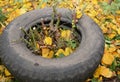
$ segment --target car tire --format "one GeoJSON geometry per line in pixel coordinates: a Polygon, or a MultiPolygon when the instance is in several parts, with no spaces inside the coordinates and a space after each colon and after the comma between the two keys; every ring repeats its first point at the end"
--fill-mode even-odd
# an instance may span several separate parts
{"type": "MultiPolygon", "coordinates": [[[[35,55],[27,48],[25,43],[19,39],[24,36],[23,35],[20,29],[22,27],[25,29],[27,29],[32,25],[39,21],[40,21],[41,18],[45,18],[46,20],[50,20],[51,18],[52,12],[52,8],[43,8],[45,9],[34,10],[26,13],[20,16],[15,19],[6,27],[4,31],[0,37],[0,55],[1,59],[4,64],[12,74],[13,76],[22,82],[84,82],[87,78],[92,76],[96,68],[97,68],[101,61],[101,59],[103,55],[105,42],[104,41],[104,37],[102,32],[98,25],[88,16],[84,14],[82,16],[79,20],[78,18],[77,27],[78,31],[80,31],[82,39],[81,40],[80,45],[71,55],[66,57],[60,58],[47,59],[37,55],[35,55]]],[[[56,12],[61,13],[61,20],[66,22],[68,23],[72,23],[71,15],[72,17],[71,10],[63,8],[58,8],[56,12]]]]}

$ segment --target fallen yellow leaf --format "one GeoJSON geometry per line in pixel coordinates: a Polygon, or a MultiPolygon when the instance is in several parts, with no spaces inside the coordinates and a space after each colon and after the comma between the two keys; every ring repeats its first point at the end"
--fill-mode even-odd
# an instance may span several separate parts
{"type": "Polygon", "coordinates": [[[103,25],[102,24],[101,28],[103,32],[103,33],[107,33],[108,32],[108,28],[107,28],[103,25]]]}
{"type": "Polygon", "coordinates": [[[114,38],[116,35],[116,33],[111,33],[107,36],[111,39],[114,38]]]}
{"type": "Polygon", "coordinates": [[[67,40],[70,38],[71,32],[70,30],[62,30],[61,35],[61,37],[67,40]]]}
{"type": "Polygon", "coordinates": [[[44,44],[51,45],[52,45],[52,38],[50,37],[45,37],[44,42],[44,44]]]}
{"type": "Polygon", "coordinates": [[[22,8],[29,9],[31,5],[32,7],[32,4],[31,3],[27,3],[25,4],[24,4],[22,8]]]}
{"type": "Polygon", "coordinates": [[[47,4],[46,3],[42,3],[41,8],[44,8],[47,4]]]}
{"type": "Polygon", "coordinates": [[[107,78],[111,78],[113,75],[112,71],[108,68],[104,67],[106,66],[101,66],[100,70],[101,68],[100,72],[100,76],[101,75],[107,78]]]}
{"type": "Polygon", "coordinates": [[[50,50],[47,48],[42,48],[42,57],[43,57],[47,58],[49,54],[50,50]]]}
{"type": "Polygon", "coordinates": [[[69,47],[65,48],[65,50],[64,55],[67,56],[71,54],[72,53],[72,49],[69,47]]]}
{"type": "Polygon", "coordinates": [[[90,82],[92,80],[89,78],[84,82],[90,82]]]}
{"type": "Polygon", "coordinates": [[[58,56],[61,54],[64,54],[64,50],[63,49],[59,49],[56,53],[55,55],[58,56]]]}
{"type": "Polygon", "coordinates": [[[53,58],[54,52],[52,51],[50,51],[48,57],[46,58],[53,58]]]}
{"type": "Polygon", "coordinates": [[[101,69],[101,66],[99,66],[96,70],[94,74],[95,79],[96,78],[99,78],[101,69]]]}
{"type": "Polygon", "coordinates": [[[38,43],[36,43],[36,46],[37,50],[41,48],[40,47],[38,43]]]}
{"type": "Polygon", "coordinates": [[[102,59],[102,64],[109,65],[111,65],[114,60],[114,56],[110,53],[106,52],[108,53],[105,53],[102,59]]]}
{"type": "Polygon", "coordinates": [[[98,80],[101,82],[102,82],[103,78],[101,75],[101,78],[100,76],[98,80]]]}
{"type": "Polygon", "coordinates": [[[4,29],[4,26],[0,28],[0,33],[1,35],[4,29]]]}
{"type": "Polygon", "coordinates": [[[6,68],[5,71],[5,76],[10,76],[11,74],[6,68]]]}
{"type": "Polygon", "coordinates": [[[119,10],[115,12],[118,14],[120,14],[120,10],[119,10]]]}
{"type": "Polygon", "coordinates": [[[0,65],[0,72],[3,72],[5,68],[4,67],[3,65],[0,65]]]}
{"type": "Polygon", "coordinates": [[[26,9],[20,8],[22,9],[17,9],[13,12],[9,14],[9,18],[6,20],[9,22],[18,16],[25,13],[26,11],[26,9]]]}
{"type": "Polygon", "coordinates": [[[120,49],[117,49],[117,53],[120,54],[120,49]]]}
{"type": "Polygon", "coordinates": [[[120,57],[120,53],[116,52],[119,50],[116,51],[111,54],[115,57],[120,57]]]}
{"type": "Polygon", "coordinates": [[[116,46],[112,44],[111,44],[108,50],[109,53],[110,51],[110,53],[115,51],[116,50],[116,46]]]}
{"type": "Polygon", "coordinates": [[[97,4],[98,2],[98,0],[92,0],[93,2],[93,4],[97,4]]]}
{"type": "Polygon", "coordinates": [[[76,12],[77,18],[79,18],[83,15],[82,14],[79,7],[77,7],[76,12]]]}
{"type": "Polygon", "coordinates": [[[120,75],[120,71],[118,71],[117,74],[120,75]]]}
{"type": "Polygon", "coordinates": [[[120,28],[115,29],[117,30],[118,34],[120,34],[120,28]]]}
{"type": "MultiPolygon", "coordinates": [[[[99,78],[100,76],[101,75],[107,78],[111,78],[113,75],[112,71],[110,69],[105,67],[106,66],[99,66],[96,70],[94,74],[95,79],[96,78],[99,78]]],[[[102,79],[101,77],[100,80],[102,79]]]]}
{"type": "Polygon", "coordinates": [[[26,9],[25,8],[21,8],[19,14],[20,12],[20,15],[25,13],[26,11],[26,9]]]}

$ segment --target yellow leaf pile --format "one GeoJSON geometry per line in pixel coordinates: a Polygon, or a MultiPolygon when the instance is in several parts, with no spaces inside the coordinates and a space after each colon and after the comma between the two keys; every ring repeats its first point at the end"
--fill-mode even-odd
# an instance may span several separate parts
{"type": "Polygon", "coordinates": [[[20,15],[25,13],[27,11],[24,9],[16,9],[14,12],[10,13],[10,15],[8,19],[7,20],[8,22],[12,21],[12,20],[20,15]]]}

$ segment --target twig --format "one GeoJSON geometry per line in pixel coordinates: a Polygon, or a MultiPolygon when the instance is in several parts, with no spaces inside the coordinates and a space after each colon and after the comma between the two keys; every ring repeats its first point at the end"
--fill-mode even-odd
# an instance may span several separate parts
{"type": "Polygon", "coordinates": [[[45,19],[41,18],[41,21],[40,21],[42,25],[43,29],[45,29],[46,25],[44,24],[44,20],[45,19]]]}
{"type": "Polygon", "coordinates": [[[56,15],[58,16],[57,21],[55,27],[58,28],[60,23],[61,15],[61,14],[56,15]]]}
{"type": "Polygon", "coordinates": [[[32,38],[34,46],[34,47],[35,52],[37,50],[35,38],[34,34],[32,29],[30,27],[30,31],[32,38]]]}
{"type": "Polygon", "coordinates": [[[110,4],[115,0],[109,0],[108,3],[108,4],[112,5],[110,4]]]}

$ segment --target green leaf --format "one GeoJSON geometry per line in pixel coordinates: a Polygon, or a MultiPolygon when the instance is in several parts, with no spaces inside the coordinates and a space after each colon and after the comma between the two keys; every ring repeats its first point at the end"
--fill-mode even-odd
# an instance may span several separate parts
{"type": "Polygon", "coordinates": [[[115,71],[116,69],[116,65],[117,67],[116,62],[116,61],[115,59],[110,67],[111,71],[115,71]]]}
{"type": "Polygon", "coordinates": [[[48,2],[48,0],[43,0],[43,2],[48,2]]]}
{"type": "Polygon", "coordinates": [[[47,0],[41,0],[43,1],[39,1],[39,3],[37,7],[38,9],[41,8],[41,7],[43,3],[47,3],[49,1],[47,0]]]}
{"type": "Polygon", "coordinates": [[[68,41],[67,42],[68,46],[69,46],[74,49],[74,47],[75,49],[77,45],[75,40],[70,40],[68,41]]]}
{"type": "Polygon", "coordinates": [[[105,18],[104,21],[105,22],[112,22],[113,19],[109,18],[105,18]]]}
{"type": "Polygon", "coordinates": [[[101,82],[96,78],[94,78],[90,81],[93,82],[101,82]]]}
{"type": "Polygon", "coordinates": [[[117,66],[120,70],[120,58],[116,57],[116,60],[117,66]]]}
{"type": "Polygon", "coordinates": [[[109,4],[106,2],[99,2],[99,5],[103,6],[107,6],[109,4]]]}
{"type": "Polygon", "coordinates": [[[16,82],[20,82],[17,80],[13,81],[16,82]]]}
{"type": "Polygon", "coordinates": [[[102,8],[104,13],[107,14],[111,14],[115,15],[117,10],[119,10],[120,8],[120,1],[118,0],[114,0],[116,1],[112,1],[111,5],[106,2],[100,2],[99,4],[102,8]]]}
{"type": "Polygon", "coordinates": [[[110,45],[112,41],[108,36],[104,36],[105,40],[105,43],[110,45]]]}
{"type": "Polygon", "coordinates": [[[114,0],[114,2],[119,3],[120,3],[120,0],[114,0]]]}
{"type": "Polygon", "coordinates": [[[7,18],[3,12],[2,13],[2,8],[0,8],[0,22],[3,23],[6,19],[7,18]]]}
{"type": "Polygon", "coordinates": [[[105,40],[106,45],[107,44],[111,44],[111,41],[107,40],[105,40]]]}
{"type": "Polygon", "coordinates": [[[36,44],[35,35],[32,28],[30,28],[31,39],[32,39],[34,46],[33,47],[35,52],[37,49],[36,44]]]}
{"type": "Polygon", "coordinates": [[[24,1],[22,0],[14,0],[15,3],[18,3],[16,2],[22,3],[24,1]]]}
{"type": "Polygon", "coordinates": [[[65,57],[65,55],[61,53],[59,56],[59,58],[61,58],[65,57]]]}
{"type": "Polygon", "coordinates": [[[110,7],[112,6],[108,5],[104,7],[102,7],[106,10],[110,10],[112,8],[110,7]]]}
{"type": "Polygon", "coordinates": [[[110,67],[111,71],[117,71],[115,70],[120,69],[120,58],[116,57],[111,66],[110,67]]]}
{"type": "Polygon", "coordinates": [[[116,35],[113,39],[114,40],[120,40],[120,35],[116,35]]]}
{"type": "Polygon", "coordinates": [[[120,9],[120,3],[117,3],[117,5],[120,9]]]}

